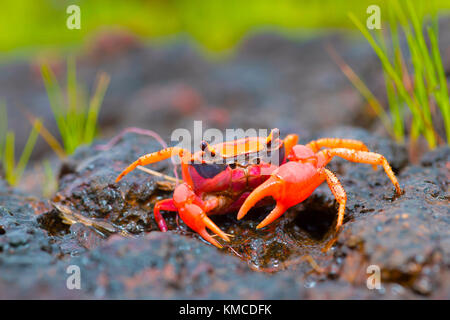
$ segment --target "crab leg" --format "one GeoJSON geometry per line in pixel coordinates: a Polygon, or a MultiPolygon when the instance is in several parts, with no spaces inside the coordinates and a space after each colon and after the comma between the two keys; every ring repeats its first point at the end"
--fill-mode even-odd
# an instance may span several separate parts
{"type": "Polygon", "coordinates": [[[153,153],[144,155],[139,158],[125,169],[117,178],[116,183],[120,181],[123,177],[132,171],[137,167],[146,165],[167,159],[174,155],[178,155],[182,159],[182,163],[187,163],[188,159],[190,159],[191,155],[188,151],[181,148],[175,147],[170,147],[172,148],[167,148],[153,153]]]}
{"type": "Polygon", "coordinates": [[[336,199],[339,204],[337,224],[336,225],[336,231],[338,231],[343,222],[345,211],[346,199],[347,201],[346,193],[343,187],[340,182],[334,174],[329,169],[324,168],[322,173],[325,177],[329,187],[336,199]]]}
{"type": "Polygon", "coordinates": [[[177,207],[174,204],[172,199],[166,199],[156,203],[153,210],[154,216],[159,228],[162,232],[166,232],[168,229],[164,219],[161,214],[159,210],[170,211],[178,211],[177,207]]]}
{"type": "Polygon", "coordinates": [[[350,139],[328,138],[323,138],[309,142],[306,146],[313,150],[314,152],[318,152],[322,147],[331,148],[345,148],[354,150],[365,151],[370,151],[367,147],[362,141],[350,139]]]}
{"type": "Polygon", "coordinates": [[[391,167],[383,155],[377,153],[361,151],[354,150],[343,148],[336,148],[334,149],[326,149],[321,151],[317,154],[319,159],[322,159],[324,165],[326,165],[334,156],[338,156],[347,160],[354,162],[361,163],[365,163],[375,165],[382,165],[387,175],[393,184],[395,188],[398,195],[401,195],[403,192],[393,172],[391,167]]]}
{"type": "Polygon", "coordinates": [[[293,147],[297,144],[298,140],[298,136],[294,134],[289,134],[288,137],[287,135],[283,141],[285,149],[286,155],[290,154],[291,151],[293,147]]]}

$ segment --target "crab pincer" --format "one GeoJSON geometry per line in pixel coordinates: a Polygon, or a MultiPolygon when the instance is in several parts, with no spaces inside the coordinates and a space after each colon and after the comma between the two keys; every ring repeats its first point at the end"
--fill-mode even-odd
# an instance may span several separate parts
{"type": "Polygon", "coordinates": [[[241,207],[238,213],[237,220],[242,219],[252,207],[256,205],[263,198],[271,196],[276,200],[276,206],[262,222],[258,224],[257,229],[262,228],[273,222],[285,212],[290,207],[299,203],[308,197],[323,181],[323,177],[318,171],[316,167],[312,164],[303,164],[296,162],[288,162],[277,169],[273,172],[271,177],[252,192],[241,207]]]}
{"type": "Polygon", "coordinates": [[[174,192],[173,199],[174,204],[177,208],[181,219],[193,230],[200,234],[205,239],[217,247],[221,248],[222,246],[207,232],[206,228],[210,229],[214,233],[228,243],[230,240],[227,234],[220,229],[207,215],[205,211],[207,205],[194,192],[188,184],[183,183],[176,188],[174,192]]]}

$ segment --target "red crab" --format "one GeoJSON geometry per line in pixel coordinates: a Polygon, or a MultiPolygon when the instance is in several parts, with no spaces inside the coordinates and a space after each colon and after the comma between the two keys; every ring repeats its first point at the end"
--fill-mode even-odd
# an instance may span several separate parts
{"type": "Polygon", "coordinates": [[[254,205],[261,204],[260,200],[270,196],[276,200],[276,206],[256,228],[263,228],[278,218],[289,208],[303,201],[323,182],[327,182],[339,205],[336,231],[342,225],[345,211],[346,193],[336,176],[324,166],[336,155],[350,161],[382,166],[395,187],[397,194],[403,193],[390,166],[383,155],[369,152],[367,147],[360,141],[348,139],[326,138],[313,141],[305,145],[297,145],[298,135],[291,134],[282,140],[278,138],[279,129],[274,129],[267,138],[250,137],[212,145],[202,142],[200,151],[192,154],[186,150],[177,147],[167,148],[141,157],[129,166],[117,177],[116,182],[120,181],[123,177],[137,167],[167,159],[176,154],[181,158],[182,175],[184,182],[176,186],[172,199],[158,201],[154,207],[154,217],[161,231],[167,231],[166,222],[159,211],[177,211],[184,222],[206,240],[220,248],[221,244],[206,231],[206,227],[225,241],[230,241],[229,237],[207,215],[223,214],[239,210],[237,218],[241,219],[254,205]],[[271,161],[274,154],[278,156],[278,166],[271,161]]]}

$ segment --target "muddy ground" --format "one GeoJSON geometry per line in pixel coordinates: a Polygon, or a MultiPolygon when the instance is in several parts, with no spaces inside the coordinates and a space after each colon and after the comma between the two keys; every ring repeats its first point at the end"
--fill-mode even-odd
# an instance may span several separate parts
{"type": "MultiPolygon", "coordinates": [[[[0,180],[0,298],[270,298],[274,299],[355,298],[429,298],[450,299],[450,239],[449,190],[450,149],[445,147],[426,153],[416,165],[409,162],[406,148],[395,143],[383,134],[378,122],[323,48],[331,44],[375,92],[383,92],[382,76],[375,56],[367,45],[338,35],[299,41],[268,34],[247,37],[232,56],[218,60],[203,57],[189,42],[179,41],[160,47],[148,46],[127,35],[100,35],[118,44],[113,51],[101,41],[82,52],[79,59],[80,78],[90,84],[98,70],[108,71],[112,79],[100,119],[105,138],[78,149],[75,154],[63,162],[52,160],[58,175],[58,191],[48,199],[41,196],[37,170],[30,169],[19,189],[12,189],[0,180]],[[107,151],[98,149],[113,135],[130,126],[152,129],[168,140],[173,128],[192,128],[193,120],[202,120],[205,128],[281,128],[282,135],[292,132],[300,134],[302,143],[321,136],[361,139],[374,151],[386,156],[406,193],[398,198],[389,180],[381,168],[374,172],[369,165],[349,163],[336,158],[328,167],[338,175],[348,194],[347,209],[343,227],[339,234],[333,234],[337,205],[326,184],[319,187],[309,199],[291,209],[267,228],[256,230],[256,225],[271,210],[271,206],[255,209],[239,222],[234,214],[212,218],[224,231],[234,236],[231,243],[221,250],[208,244],[170,213],[165,214],[169,229],[168,233],[160,233],[151,214],[154,202],[171,196],[170,188],[159,179],[138,170],[116,185],[115,178],[124,167],[142,154],[158,150],[160,146],[153,138],[128,133],[107,151]],[[81,271],[81,290],[67,290],[66,283],[69,265],[79,266],[81,271]],[[367,268],[372,265],[380,268],[382,286],[381,290],[369,290],[366,283],[368,277],[367,268]]],[[[10,106],[20,104],[44,118],[52,131],[48,102],[35,64],[17,63],[1,67],[0,90],[10,106]]],[[[26,126],[18,108],[10,107],[11,126],[26,126]]],[[[173,174],[170,162],[166,161],[148,167],[169,175],[173,174]]],[[[36,163],[49,152],[43,142],[34,155],[36,163]]],[[[52,67],[64,77],[63,62],[55,58],[52,67]]]]}

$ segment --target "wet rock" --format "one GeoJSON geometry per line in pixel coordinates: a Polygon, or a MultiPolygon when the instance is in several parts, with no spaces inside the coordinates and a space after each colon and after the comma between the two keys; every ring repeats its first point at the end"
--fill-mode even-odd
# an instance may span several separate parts
{"type": "Polygon", "coordinates": [[[0,298],[19,298],[33,297],[28,290],[32,288],[36,294],[40,291],[45,291],[46,285],[40,282],[40,274],[46,271],[58,262],[61,252],[59,247],[48,233],[40,227],[37,221],[37,214],[41,205],[40,200],[26,195],[11,189],[2,181],[0,181],[0,269],[2,270],[0,274],[0,298]]]}
{"type": "MultiPolygon", "coordinates": [[[[323,136],[361,139],[371,150],[384,154],[394,169],[406,194],[398,198],[384,170],[373,171],[371,166],[335,159],[329,165],[338,175],[348,194],[347,211],[345,223],[334,247],[324,252],[334,237],[333,228],[337,205],[326,184],[321,185],[312,196],[303,203],[291,209],[281,218],[264,230],[255,230],[256,224],[271,210],[271,206],[252,210],[244,220],[238,222],[234,215],[211,217],[223,230],[234,236],[222,253],[205,242],[182,223],[177,227],[174,214],[165,214],[169,222],[169,233],[152,237],[157,228],[150,214],[154,198],[170,197],[170,193],[161,194],[155,186],[155,178],[141,172],[132,173],[117,186],[112,182],[123,167],[143,153],[160,149],[151,139],[128,133],[112,150],[101,152],[85,149],[76,153],[73,159],[80,163],[74,172],[64,175],[57,201],[88,218],[104,220],[137,236],[137,239],[118,243],[135,246],[145,251],[143,243],[149,239],[160,239],[152,247],[165,246],[163,252],[177,256],[178,248],[183,240],[209,252],[194,259],[215,265],[215,259],[233,259],[233,263],[243,268],[278,275],[271,277],[271,286],[279,286],[278,279],[302,277],[302,286],[310,289],[307,293],[314,297],[324,296],[318,288],[352,287],[338,297],[407,297],[438,294],[442,288],[437,280],[443,272],[447,277],[448,249],[448,182],[445,177],[448,159],[448,148],[442,148],[425,155],[421,165],[408,167],[405,149],[388,140],[368,134],[365,130],[344,127],[322,132],[323,136]],[[383,284],[382,291],[368,291],[366,287],[367,267],[373,264],[380,267],[383,284]],[[179,245],[167,245],[173,241],[178,241],[179,245]],[[142,238],[143,232],[151,234],[142,238]]],[[[214,297],[217,293],[198,291],[191,282],[174,289],[168,280],[159,283],[163,267],[145,271],[146,275],[159,274],[137,291],[121,280],[113,286],[109,281],[100,295],[117,297],[114,292],[116,287],[133,296],[144,297],[154,285],[171,297],[185,297],[186,290],[200,297],[214,297]]],[[[88,242],[93,229],[82,228],[78,243],[85,248],[98,248],[91,252],[83,252],[79,257],[89,265],[93,255],[99,254],[105,261],[113,259],[117,253],[108,251],[110,256],[104,256],[104,250],[110,250],[117,245],[109,239],[105,247],[97,238],[88,242]]],[[[169,173],[167,164],[157,164],[162,172],[169,173]]],[[[116,269],[125,268],[121,263],[127,264],[126,259],[118,262],[116,269]]],[[[181,267],[176,264],[164,267],[171,270],[181,267]]],[[[115,280],[112,274],[101,279],[115,280]]],[[[224,289],[221,296],[228,296],[229,292],[224,289]]],[[[214,275],[207,281],[217,281],[214,275]]]]}
{"type": "Polygon", "coordinates": [[[110,238],[105,245],[92,251],[85,256],[72,259],[69,263],[77,265],[83,270],[83,292],[98,298],[110,298],[191,299],[216,298],[241,299],[287,298],[292,297],[299,298],[303,296],[302,280],[287,285],[283,276],[279,276],[284,280],[274,283],[271,277],[251,270],[237,258],[229,255],[224,255],[219,251],[194,239],[190,239],[173,233],[153,232],[137,239],[110,238]]]}
{"type": "Polygon", "coordinates": [[[331,299],[362,298],[379,298],[383,296],[363,287],[355,287],[342,281],[334,282],[325,282],[314,279],[308,279],[296,272],[280,272],[273,274],[262,272],[256,272],[250,268],[237,257],[221,253],[216,248],[193,239],[169,232],[168,233],[154,232],[134,239],[125,239],[113,236],[102,246],[86,254],[59,265],[60,270],[66,270],[68,265],[76,265],[81,269],[81,295],[94,298],[169,299],[284,299],[327,298],[331,299]]]}
{"type": "MultiPolygon", "coordinates": [[[[405,194],[398,197],[383,170],[373,171],[370,165],[351,163],[336,158],[328,165],[338,176],[348,194],[344,225],[330,249],[326,250],[334,240],[333,228],[336,216],[337,205],[326,184],[321,185],[308,200],[294,207],[267,228],[256,230],[255,226],[271,209],[271,205],[253,210],[240,222],[233,214],[212,218],[224,231],[232,235],[232,241],[220,250],[205,242],[181,221],[177,225],[175,213],[164,213],[170,230],[166,233],[160,233],[151,214],[154,200],[170,197],[172,193],[158,189],[157,178],[137,170],[117,184],[113,182],[117,174],[140,155],[160,149],[154,139],[127,133],[117,145],[106,151],[97,151],[96,146],[80,148],[69,161],[75,165],[61,176],[60,189],[53,200],[53,207],[1,185],[0,192],[0,263],[4,271],[0,276],[0,289],[12,286],[12,291],[0,290],[5,297],[164,298],[267,298],[272,299],[341,298],[448,298],[450,251],[448,172],[450,150],[444,146],[425,155],[419,165],[407,165],[405,148],[360,129],[345,127],[322,132],[324,136],[361,139],[374,151],[382,153],[394,167],[405,194]],[[66,285],[68,266],[80,267],[82,279],[82,290],[69,290],[66,285]],[[369,290],[366,284],[371,264],[379,268],[381,277],[381,290],[369,290]]],[[[151,166],[155,170],[171,175],[171,164],[167,161],[151,166]]]]}
{"type": "Polygon", "coordinates": [[[446,288],[440,285],[442,278],[449,278],[449,241],[450,233],[448,181],[448,167],[450,151],[448,147],[443,147],[424,156],[423,165],[406,167],[398,176],[400,182],[406,193],[400,197],[393,197],[384,185],[385,195],[377,191],[382,185],[374,185],[368,191],[363,185],[367,181],[353,180],[352,184],[359,190],[358,194],[350,194],[348,198],[354,198],[347,206],[348,210],[353,217],[353,221],[344,226],[345,230],[338,242],[344,247],[339,247],[337,251],[344,251],[346,246],[358,251],[358,255],[364,257],[361,261],[364,266],[375,265],[380,266],[383,281],[399,283],[423,295],[437,294],[446,288]],[[349,245],[356,240],[360,244],[356,249],[349,245]]]}
{"type": "Polygon", "coordinates": [[[10,189],[4,185],[0,185],[0,223],[1,227],[0,238],[0,263],[5,266],[17,264],[19,266],[45,265],[50,263],[54,258],[54,252],[58,253],[58,248],[52,242],[46,231],[40,228],[36,219],[37,217],[34,206],[40,201],[39,199],[31,198],[10,189]]]}
{"type": "MultiPolygon", "coordinates": [[[[69,162],[78,164],[71,171],[65,172],[60,181],[60,188],[53,201],[65,206],[70,210],[89,218],[106,220],[127,232],[135,234],[156,230],[156,225],[150,217],[151,205],[163,192],[158,192],[156,179],[148,174],[137,170],[129,175],[118,184],[114,183],[118,173],[143,154],[161,149],[160,145],[152,138],[139,136],[135,134],[127,134],[117,145],[106,151],[97,151],[96,147],[79,149],[69,162]]],[[[159,163],[152,166],[156,170],[163,171],[169,168],[167,163],[159,163]]]]}

